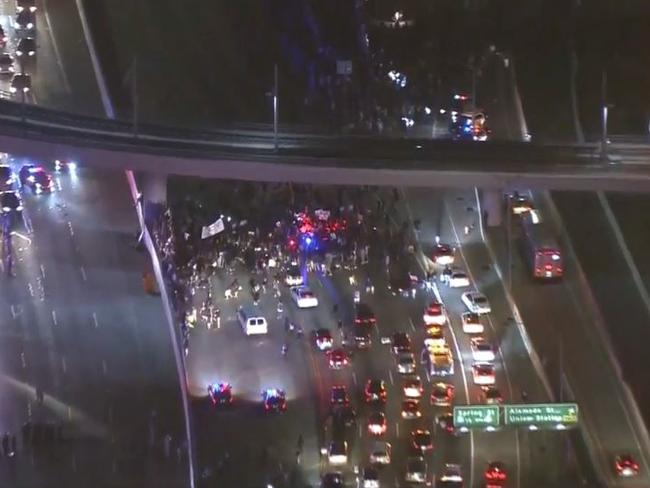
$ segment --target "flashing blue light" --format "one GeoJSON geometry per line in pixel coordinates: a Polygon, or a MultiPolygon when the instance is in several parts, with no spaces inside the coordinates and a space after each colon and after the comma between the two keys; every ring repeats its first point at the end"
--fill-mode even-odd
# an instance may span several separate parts
{"type": "Polygon", "coordinates": [[[311,236],[310,238],[309,236],[305,238],[305,243],[308,245],[310,245],[312,242],[311,236]]]}
{"type": "Polygon", "coordinates": [[[466,125],[463,129],[463,132],[466,133],[470,133],[471,131],[471,126],[466,125]]]}

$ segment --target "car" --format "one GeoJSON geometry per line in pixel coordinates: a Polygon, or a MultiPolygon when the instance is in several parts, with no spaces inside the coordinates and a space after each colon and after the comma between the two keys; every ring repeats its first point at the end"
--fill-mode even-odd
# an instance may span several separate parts
{"type": "Polygon", "coordinates": [[[432,435],[430,431],[425,429],[418,429],[411,432],[411,447],[416,451],[424,453],[433,450],[433,439],[432,435]]]}
{"type": "Polygon", "coordinates": [[[461,314],[461,319],[462,323],[463,331],[468,334],[482,334],[484,331],[484,326],[481,322],[480,316],[478,313],[470,312],[466,312],[461,314]]]}
{"type": "Polygon", "coordinates": [[[353,427],[356,423],[356,412],[351,406],[347,405],[343,405],[336,408],[333,413],[334,420],[343,426],[348,427],[353,427]]]}
{"type": "Polygon", "coordinates": [[[297,266],[292,266],[287,272],[285,276],[285,281],[284,279],[286,285],[292,287],[296,286],[300,286],[304,284],[303,277],[300,268],[297,266]]]}
{"type": "Polygon", "coordinates": [[[379,411],[376,411],[369,414],[368,419],[368,432],[373,435],[381,435],[385,434],[387,428],[386,417],[384,413],[379,411]]]}
{"type": "Polygon", "coordinates": [[[19,41],[15,51],[15,55],[20,58],[24,56],[29,57],[35,56],[36,52],[36,42],[34,38],[30,37],[22,37],[19,41]]]}
{"type": "Polygon", "coordinates": [[[452,271],[448,278],[446,282],[450,288],[464,288],[470,286],[470,281],[468,275],[464,271],[460,270],[452,270],[452,271]]]}
{"type": "Polygon", "coordinates": [[[409,297],[415,298],[418,280],[417,276],[410,272],[408,268],[400,264],[396,264],[391,267],[389,273],[389,280],[388,287],[390,291],[394,296],[409,297]]]}
{"type": "Polygon", "coordinates": [[[16,177],[11,167],[7,165],[0,165],[0,191],[6,191],[14,189],[14,184],[16,181],[16,177]]]}
{"type": "Polygon", "coordinates": [[[374,379],[369,379],[366,384],[364,391],[364,396],[366,403],[377,402],[382,403],[386,403],[386,386],[384,380],[374,379]]]}
{"type": "Polygon", "coordinates": [[[28,10],[34,13],[37,9],[36,4],[36,0],[16,0],[16,12],[20,12],[24,10],[28,10]]]}
{"type": "Polygon", "coordinates": [[[640,470],[639,465],[635,458],[631,454],[627,453],[623,453],[616,456],[614,462],[615,471],[617,476],[622,477],[634,477],[638,475],[640,470]]]}
{"type": "Polygon", "coordinates": [[[493,347],[482,337],[475,337],[471,339],[471,348],[473,360],[479,362],[493,362],[495,359],[495,353],[493,347]]]}
{"type": "Polygon", "coordinates": [[[34,30],[36,26],[36,21],[34,12],[27,9],[18,12],[15,19],[15,27],[17,30],[30,31],[34,30]]]}
{"type": "Polygon", "coordinates": [[[442,382],[434,383],[430,399],[431,404],[437,406],[451,406],[454,398],[455,388],[454,386],[448,383],[442,382]]]}
{"type": "Polygon", "coordinates": [[[370,453],[369,458],[370,464],[390,465],[391,459],[392,447],[390,443],[381,441],[376,441],[373,446],[370,453]]]}
{"type": "Polygon", "coordinates": [[[314,294],[309,287],[305,286],[298,286],[290,288],[290,292],[291,296],[294,302],[300,309],[309,308],[313,308],[318,306],[318,300],[314,294]]]}
{"type": "Polygon", "coordinates": [[[376,316],[372,310],[366,303],[360,303],[356,306],[354,323],[358,325],[365,324],[372,325],[376,325],[376,316]]]}
{"type": "Polygon", "coordinates": [[[380,485],[379,480],[379,473],[377,469],[371,466],[363,468],[360,487],[358,488],[379,488],[380,485]]]}
{"type": "Polygon", "coordinates": [[[451,434],[455,433],[455,429],[453,415],[452,411],[447,411],[439,414],[435,417],[435,423],[444,431],[451,434]]]}
{"type": "Polygon", "coordinates": [[[314,337],[316,348],[321,351],[326,351],[332,349],[334,344],[332,336],[330,330],[326,328],[318,328],[314,333],[314,337]]]}
{"type": "Polygon", "coordinates": [[[21,184],[25,187],[29,187],[35,194],[45,193],[49,193],[53,191],[52,179],[49,173],[41,166],[29,165],[24,165],[19,172],[19,177],[21,184]]]}
{"type": "Polygon", "coordinates": [[[220,406],[227,406],[232,404],[233,397],[232,396],[232,386],[228,383],[221,382],[217,383],[209,384],[207,388],[208,394],[211,401],[213,405],[220,406]]]}
{"type": "Polygon", "coordinates": [[[328,460],[331,465],[343,465],[347,463],[348,459],[348,446],[346,441],[340,440],[333,440],[330,444],[328,452],[328,460]]]}
{"type": "Polygon", "coordinates": [[[347,353],[345,350],[338,348],[340,349],[332,349],[327,352],[329,359],[329,365],[330,369],[338,370],[348,366],[349,362],[349,358],[347,353]]]}
{"type": "Polygon", "coordinates": [[[426,341],[430,339],[433,341],[438,341],[442,340],[443,341],[445,340],[442,326],[436,325],[432,325],[430,326],[426,326],[426,332],[427,336],[425,340],[426,341]]]}
{"type": "Polygon", "coordinates": [[[453,247],[447,244],[438,243],[433,249],[432,258],[435,263],[441,266],[449,266],[453,264],[455,260],[455,251],[453,247]]]}
{"type": "Polygon", "coordinates": [[[515,191],[514,193],[506,196],[506,203],[511,210],[512,214],[517,216],[522,215],[531,211],[535,207],[528,197],[522,195],[515,191]]]}
{"type": "Polygon", "coordinates": [[[484,386],[482,389],[482,396],[483,400],[486,404],[493,405],[498,405],[503,403],[503,398],[501,394],[499,389],[494,386],[484,386]]]}
{"type": "Polygon", "coordinates": [[[393,334],[391,342],[392,344],[392,350],[395,355],[406,352],[411,352],[411,342],[410,338],[408,334],[403,332],[397,332],[393,334]]]}
{"type": "Polygon", "coordinates": [[[9,75],[15,72],[14,62],[14,58],[11,54],[7,53],[2,53],[0,56],[0,75],[9,75]]]}
{"type": "Polygon", "coordinates": [[[4,29],[1,25],[0,27],[0,48],[4,48],[5,47],[7,43],[9,38],[8,37],[5,33],[4,29]]]}
{"type": "Polygon", "coordinates": [[[505,467],[503,463],[498,461],[493,461],[488,464],[484,472],[485,484],[486,488],[499,488],[504,487],[507,480],[507,473],[505,467]]]}
{"type": "Polygon", "coordinates": [[[438,476],[436,486],[437,488],[441,488],[462,487],[463,485],[462,468],[457,464],[445,464],[442,471],[438,476]]]}
{"type": "Polygon", "coordinates": [[[18,73],[13,75],[10,86],[10,93],[20,93],[25,94],[31,90],[31,76],[26,73],[18,73]]]}
{"type": "Polygon", "coordinates": [[[420,405],[418,400],[412,399],[407,399],[402,402],[401,413],[401,417],[408,420],[420,418],[422,414],[420,410],[420,405]]]}
{"type": "Polygon", "coordinates": [[[332,406],[349,405],[349,400],[346,387],[342,385],[336,385],[331,388],[330,403],[332,406]]]}
{"type": "Polygon", "coordinates": [[[367,324],[360,324],[354,327],[354,339],[356,347],[360,349],[365,349],[370,347],[372,343],[371,334],[372,330],[372,326],[367,324]]]}
{"type": "Polygon", "coordinates": [[[491,312],[491,308],[489,302],[485,296],[481,292],[470,291],[462,294],[461,299],[469,311],[480,314],[487,314],[491,312]]]}
{"type": "Polygon", "coordinates": [[[264,410],[268,412],[282,412],[286,411],[287,406],[286,401],[286,395],[284,391],[279,389],[274,388],[270,388],[263,391],[262,395],[264,410]]]}
{"type": "Polygon", "coordinates": [[[422,484],[426,482],[427,470],[427,465],[425,459],[421,455],[416,457],[410,457],[407,459],[405,479],[406,483],[415,483],[422,484]]]}
{"type": "Polygon", "coordinates": [[[406,398],[419,398],[422,396],[423,388],[421,380],[418,376],[413,376],[404,380],[403,385],[403,392],[406,398]]]}
{"type": "Polygon", "coordinates": [[[77,163],[73,161],[69,160],[68,161],[56,159],[53,162],[56,173],[64,172],[73,173],[77,170],[77,163]]]}
{"type": "Polygon", "coordinates": [[[414,374],[416,370],[415,360],[413,354],[410,352],[403,352],[398,354],[396,361],[397,363],[398,372],[401,374],[414,374]]]}
{"type": "Polygon", "coordinates": [[[320,488],[344,488],[345,485],[343,473],[339,472],[328,472],[323,475],[321,479],[320,488]]]}
{"type": "Polygon", "coordinates": [[[495,385],[495,371],[494,364],[490,363],[474,363],[472,366],[472,375],[474,384],[481,386],[486,385],[495,385]]]}
{"type": "Polygon", "coordinates": [[[432,301],[425,309],[423,315],[423,320],[425,325],[444,325],[446,322],[446,316],[444,306],[440,303],[436,301],[432,301]]]}
{"type": "Polygon", "coordinates": [[[7,214],[13,212],[20,212],[23,210],[22,201],[18,193],[14,189],[9,191],[5,191],[0,193],[0,205],[3,213],[7,214]]]}

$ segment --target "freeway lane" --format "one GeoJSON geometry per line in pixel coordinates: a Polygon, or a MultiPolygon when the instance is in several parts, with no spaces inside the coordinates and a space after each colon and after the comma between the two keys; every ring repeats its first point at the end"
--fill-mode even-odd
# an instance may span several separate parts
{"type": "MultiPolygon", "coordinates": [[[[609,479],[609,486],[635,486],[636,480],[618,481],[612,479],[612,456],[623,449],[638,454],[633,426],[628,421],[628,413],[620,399],[621,394],[619,380],[609,361],[594,327],[595,322],[602,319],[585,291],[578,264],[568,245],[568,237],[562,237],[560,241],[564,254],[566,273],[563,282],[546,286],[531,282],[526,266],[522,259],[519,246],[514,244],[513,253],[512,292],[532,341],[542,360],[557,398],[574,399],[579,403],[584,421],[594,439],[601,465],[600,469],[609,479]],[[564,387],[560,389],[559,384],[561,375],[565,378],[564,387]]],[[[597,243],[590,239],[590,247],[596,247],[595,255],[600,256],[600,241],[604,241],[607,235],[601,212],[594,210],[589,222],[579,219],[583,226],[580,233],[586,236],[600,235],[602,239],[597,243]]],[[[506,241],[504,228],[488,229],[488,235],[501,269],[506,269],[506,241]]],[[[545,199],[537,194],[535,204],[547,218],[553,215],[545,199]]],[[[589,283],[609,283],[619,288],[625,282],[607,280],[589,283]]],[[[519,241],[516,218],[513,222],[515,243],[519,241]]],[[[581,197],[582,205],[595,199],[595,194],[587,201],[588,194],[581,197]]],[[[623,308],[618,313],[627,315],[631,310],[623,308]]],[[[644,474],[639,486],[647,482],[644,474]]],[[[602,306],[605,302],[601,299],[597,305],[602,306]]],[[[585,476],[591,474],[585,467],[585,476]]],[[[572,230],[569,235],[573,239],[574,235],[572,230]]]]}
{"type": "Polygon", "coordinates": [[[134,480],[156,480],[164,486],[179,486],[186,471],[172,463],[166,468],[157,464],[161,451],[162,434],[168,432],[178,439],[180,407],[171,351],[162,324],[164,320],[158,300],[145,295],[141,287],[141,272],[147,260],[133,249],[133,235],[137,223],[130,204],[128,189],[121,174],[82,170],[79,174],[64,174],[56,177],[58,190],[54,195],[25,195],[25,213],[35,230],[32,236],[17,228],[31,243],[18,236],[14,237],[16,259],[14,279],[3,275],[2,315],[7,318],[0,343],[2,349],[3,431],[15,431],[30,418],[34,421],[63,422],[66,444],[36,450],[20,444],[15,464],[0,464],[0,476],[15,486],[59,486],[63,479],[70,486],[87,486],[89,481],[99,485],[108,480],[116,486],[126,486],[134,480]],[[153,445],[149,445],[150,416],[155,409],[158,417],[153,423],[153,445]],[[34,399],[36,385],[44,391],[43,405],[34,399]]]}

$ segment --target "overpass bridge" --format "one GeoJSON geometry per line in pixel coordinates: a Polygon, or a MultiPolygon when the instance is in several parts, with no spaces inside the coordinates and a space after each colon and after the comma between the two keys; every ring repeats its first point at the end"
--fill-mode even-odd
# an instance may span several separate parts
{"type": "Polygon", "coordinates": [[[303,183],[437,187],[481,187],[487,189],[519,188],[569,190],[650,191],[650,145],[627,143],[610,147],[610,160],[602,161],[598,144],[568,145],[515,142],[461,143],[449,141],[343,135],[333,135],[281,132],[278,137],[279,148],[275,150],[273,133],[262,128],[220,129],[207,130],[148,125],[139,125],[136,133],[130,122],[83,116],[0,99],[0,151],[36,158],[81,160],[88,166],[141,171],[160,175],[173,174],[257,181],[287,181],[303,183]]]}

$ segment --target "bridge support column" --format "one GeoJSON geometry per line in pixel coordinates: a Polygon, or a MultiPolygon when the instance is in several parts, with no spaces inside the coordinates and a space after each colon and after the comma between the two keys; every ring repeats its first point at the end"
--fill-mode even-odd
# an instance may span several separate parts
{"type": "Polygon", "coordinates": [[[503,199],[503,192],[493,190],[481,191],[481,207],[483,223],[488,227],[496,227],[502,225],[503,199]]]}
{"type": "Polygon", "coordinates": [[[149,229],[152,224],[157,223],[166,209],[167,199],[167,175],[163,175],[155,173],[146,172],[140,172],[135,176],[142,195],[143,202],[143,210],[145,223],[149,229]]]}

